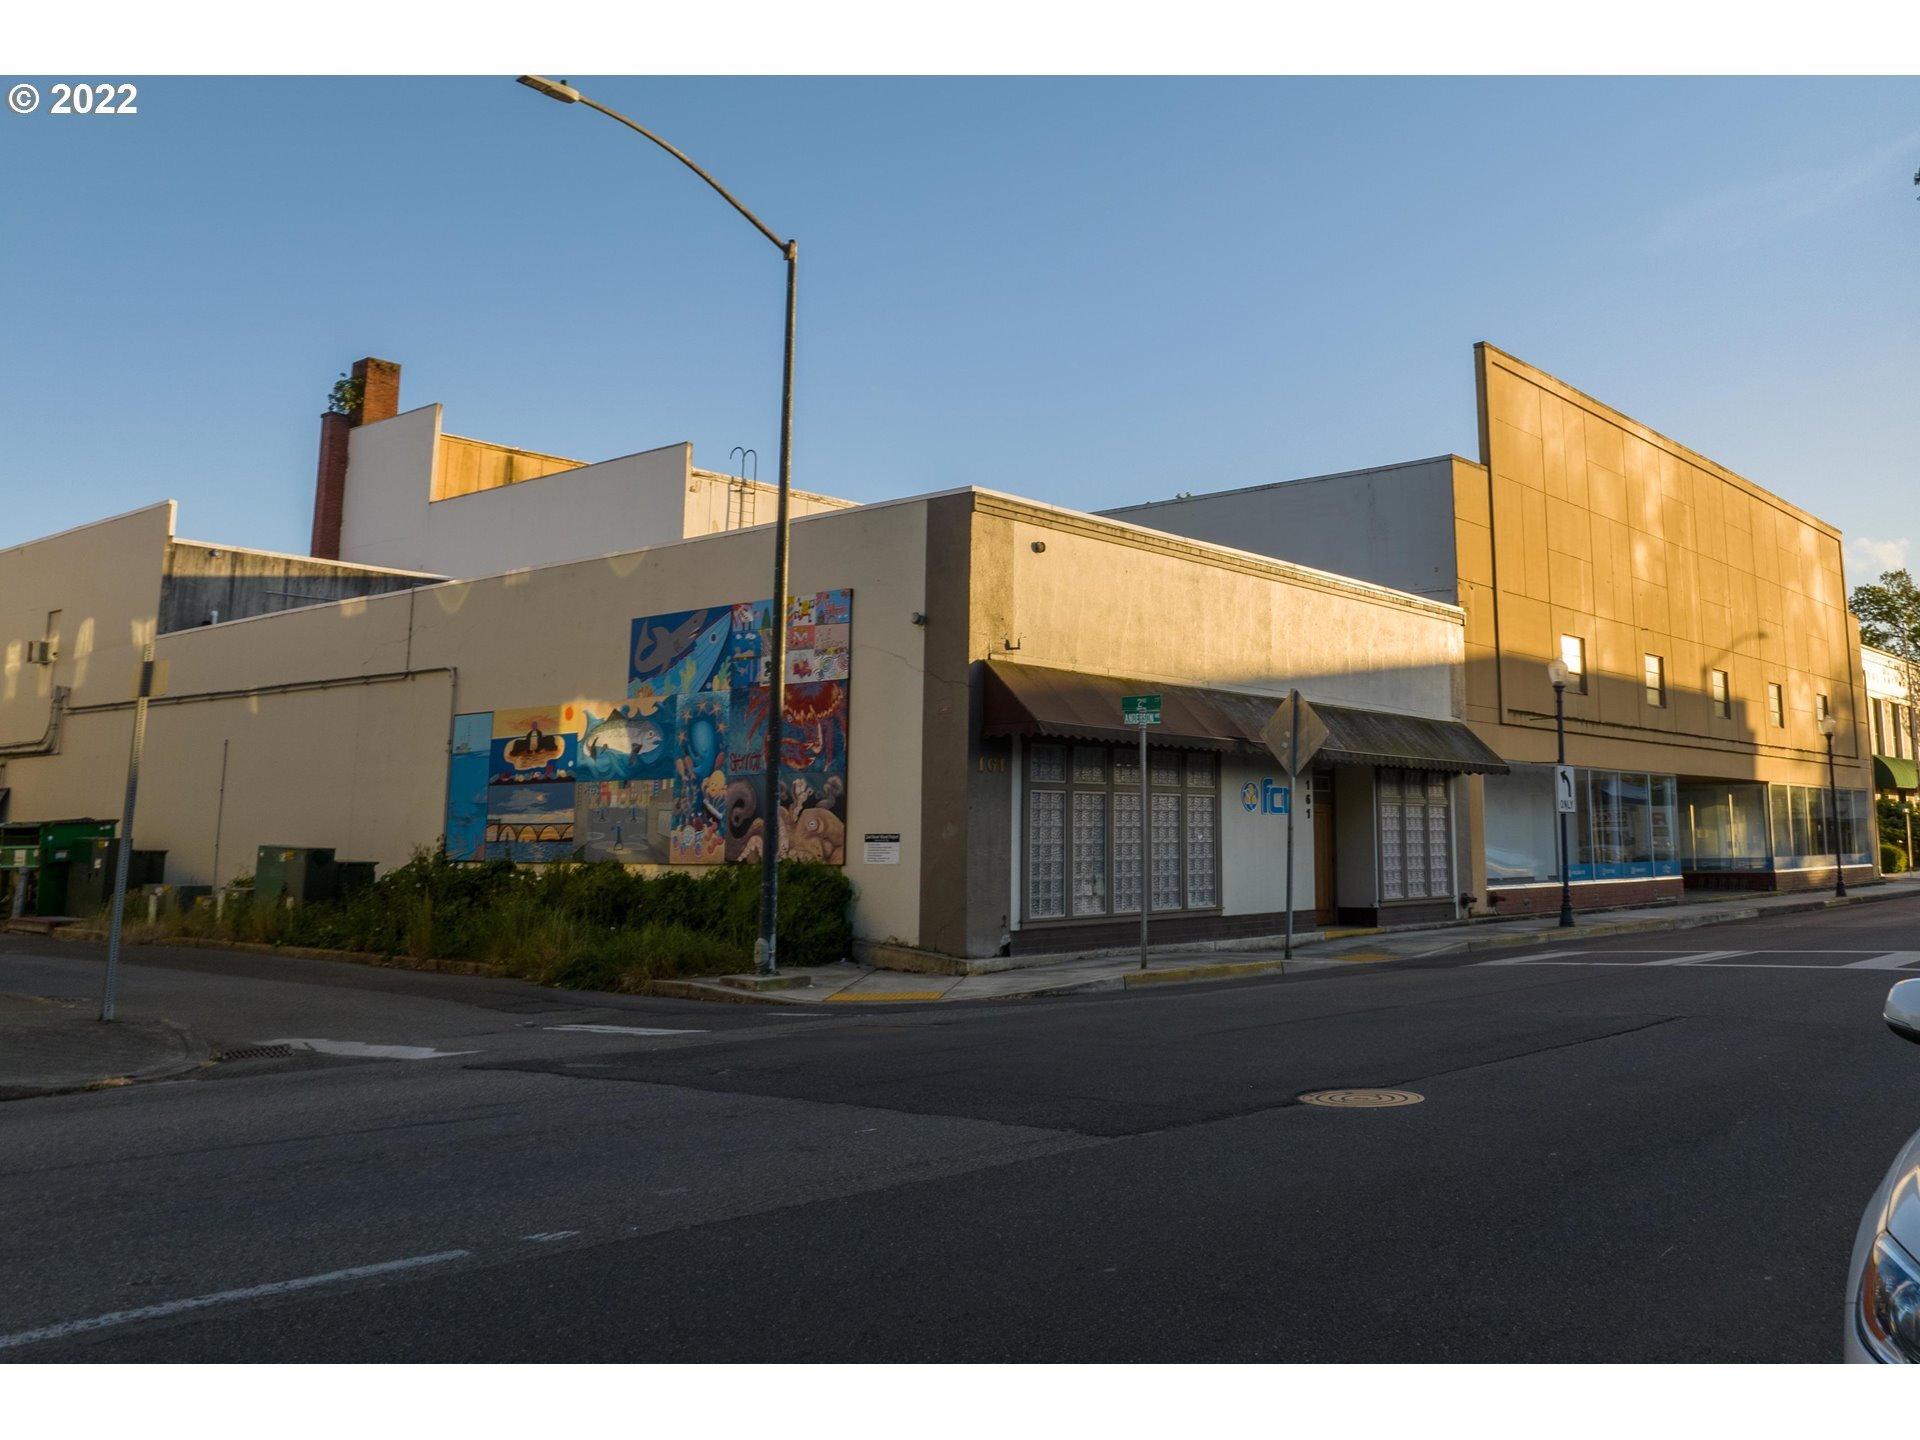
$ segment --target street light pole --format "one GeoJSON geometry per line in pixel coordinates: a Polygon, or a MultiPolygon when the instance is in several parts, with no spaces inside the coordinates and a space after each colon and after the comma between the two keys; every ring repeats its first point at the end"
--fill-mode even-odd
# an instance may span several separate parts
{"type": "Polygon", "coordinates": [[[769,693],[763,801],[762,874],[759,933],[754,952],[756,973],[766,976],[777,973],[777,926],[780,842],[780,775],[786,663],[787,576],[789,553],[793,376],[797,282],[797,240],[782,239],[683,152],[631,119],[589,98],[562,80],[557,82],[537,76],[521,75],[517,82],[564,104],[582,103],[642,135],[695,173],[783,253],[787,272],[777,512],[775,532],[772,599],[769,621],[768,687],[769,693]]]}
{"type": "Polygon", "coordinates": [[[1837,786],[1835,777],[1834,740],[1838,720],[1830,713],[1820,719],[1819,726],[1826,740],[1827,766],[1829,773],[1829,819],[1836,869],[1835,897],[1846,898],[1847,892],[1844,880],[1841,830],[1837,804],[1837,786]]]}
{"type": "MultiPolygon", "coordinates": [[[[1558,797],[1556,792],[1559,863],[1561,888],[1559,928],[1572,928],[1575,923],[1571,905],[1566,812],[1558,809],[1558,797]]],[[[1557,767],[1564,767],[1566,762],[1564,715],[1564,694],[1571,672],[1564,660],[1556,658],[1548,664],[1548,673],[1556,698],[1557,767]]]]}

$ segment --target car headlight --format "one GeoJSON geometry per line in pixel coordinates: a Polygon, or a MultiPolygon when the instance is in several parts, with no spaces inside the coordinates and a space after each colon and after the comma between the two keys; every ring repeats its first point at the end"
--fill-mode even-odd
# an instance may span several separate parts
{"type": "Polygon", "coordinates": [[[1920,1363],[1920,1264],[1885,1232],[1878,1237],[1867,1260],[1859,1300],[1859,1319],[1863,1339],[1877,1358],[1886,1363],[1920,1363]]]}

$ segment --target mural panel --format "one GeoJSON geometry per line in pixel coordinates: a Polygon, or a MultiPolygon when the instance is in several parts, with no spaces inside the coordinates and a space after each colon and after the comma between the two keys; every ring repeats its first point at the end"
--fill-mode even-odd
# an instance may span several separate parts
{"type": "Polygon", "coordinates": [[[447,856],[457,860],[484,860],[488,814],[490,761],[493,717],[491,711],[455,716],[449,767],[449,787],[445,834],[447,856]]]}
{"type": "Polygon", "coordinates": [[[771,829],[783,856],[844,864],[852,591],[839,589],[793,599],[787,617],[787,679],[781,740],[782,787],[774,826],[760,813],[770,690],[765,669],[772,607],[763,600],[637,618],[630,625],[625,698],[571,702],[456,717],[449,777],[447,840],[450,856],[538,863],[577,858],[698,865],[759,860],[771,829]]]}

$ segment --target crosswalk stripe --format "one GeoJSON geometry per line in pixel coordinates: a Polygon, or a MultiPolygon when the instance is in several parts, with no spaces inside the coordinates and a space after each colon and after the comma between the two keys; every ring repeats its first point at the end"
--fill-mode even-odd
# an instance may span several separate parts
{"type": "Polygon", "coordinates": [[[1920,951],[1895,951],[1848,963],[1838,968],[1852,968],[1882,970],[1896,970],[1920,960],[1920,951]]]}
{"type": "Polygon", "coordinates": [[[1499,958],[1475,963],[1481,966],[1508,966],[1532,963],[1579,953],[1574,951],[1560,950],[1520,956],[1499,958]]]}
{"type": "Polygon", "coordinates": [[[1715,960],[1733,958],[1753,953],[1746,950],[1718,950],[1714,951],[1690,953],[1670,958],[1641,962],[1650,966],[1668,966],[1700,964],[1715,960]]]}

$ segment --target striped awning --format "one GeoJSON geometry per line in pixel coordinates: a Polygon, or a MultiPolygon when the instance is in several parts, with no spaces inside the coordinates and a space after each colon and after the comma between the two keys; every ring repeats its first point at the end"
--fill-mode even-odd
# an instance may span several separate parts
{"type": "MultiPolygon", "coordinates": [[[[1280,696],[1094,675],[1061,669],[991,661],[987,666],[982,734],[1137,744],[1138,731],[1121,723],[1122,698],[1152,693],[1161,696],[1161,721],[1149,738],[1157,746],[1271,757],[1260,735],[1280,701],[1280,696]]],[[[1323,703],[1307,698],[1330,732],[1318,756],[1335,765],[1379,766],[1461,773],[1506,773],[1507,767],[1465,724],[1454,720],[1409,716],[1323,703]]]]}

